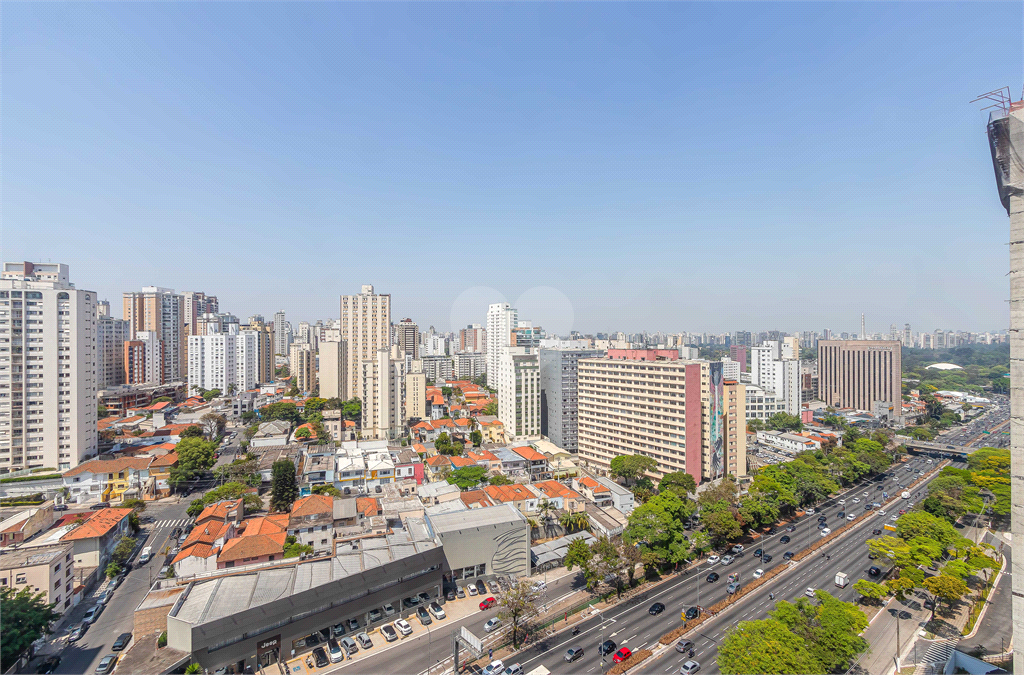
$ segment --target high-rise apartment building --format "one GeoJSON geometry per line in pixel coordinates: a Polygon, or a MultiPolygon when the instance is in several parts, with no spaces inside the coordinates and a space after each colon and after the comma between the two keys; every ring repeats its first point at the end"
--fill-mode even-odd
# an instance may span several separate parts
{"type": "Polygon", "coordinates": [[[823,340],[818,344],[818,373],[819,397],[830,406],[838,408],[853,408],[859,410],[874,411],[876,403],[883,402],[892,406],[895,416],[900,417],[902,408],[902,396],[901,343],[897,341],[823,340]]]}
{"type": "Polygon", "coordinates": [[[512,331],[518,324],[518,311],[508,303],[496,303],[488,306],[486,333],[487,371],[488,381],[493,387],[498,371],[498,365],[501,355],[502,348],[511,345],[511,337],[512,331]]]}
{"type": "Polygon", "coordinates": [[[275,314],[274,321],[274,344],[275,356],[288,357],[290,346],[292,342],[292,335],[291,326],[286,318],[286,314],[284,310],[280,310],[275,314]]]}
{"type": "Polygon", "coordinates": [[[316,354],[310,345],[302,343],[295,343],[290,346],[289,357],[289,372],[294,377],[293,384],[302,393],[307,393],[314,390],[316,383],[316,354]]]}
{"type": "Polygon", "coordinates": [[[69,279],[69,267],[64,264],[19,262],[4,264],[0,280],[0,473],[40,467],[53,467],[61,471],[70,469],[97,452],[97,411],[96,294],[92,291],[76,289],[69,279]]]}
{"type": "Polygon", "coordinates": [[[467,352],[465,353],[459,353],[454,356],[454,375],[456,379],[468,380],[472,380],[482,375],[486,372],[486,354],[475,352],[467,352]]]}
{"type": "Polygon", "coordinates": [[[799,415],[801,408],[801,389],[799,347],[795,338],[786,338],[779,341],[766,341],[751,350],[751,383],[775,393],[776,397],[785,403],[785,412],[791,415],[799,415]]]}
{"type": "Polygon", "coordinates": [[[556,445],[566,451],[574,453],[578,452],[578,363],[580,359],[597,358],[604,354],[598,350],[573,348],[549,348],[542,346],[539,351],[538,358],[540,372],[541,408],[541,434],[546,436],[556,445]]]}
{"type": "Polygon", "coordinates": [[[176,293],[171,289],[151,286],[143,288],[141,292],[127,292],[123,294],[124,319],[128,322],[129,338],[135,340],[138,332],[145,331],[153,333],[162,343],[162,353],[161,384],[185,379],[187,375],[187,364],[185,360],[185,349],[184,296],[176,293]]]}
{"type": "MultiPolygon", "coordinates": [[[[391,342],[391,294],[375,294],[373,285],[362,285],[359,295],[341,296],[340,337],[347,342],[348,356],[347,389],[353,397],[364,391],[364,383],[362,379],[364,361],[376,362],[378,358],[377,351],[389,349],[391,342]]],[[[369,384],[371,393],[376,381],[375,377],[369,384]]]]}
{"type": "Polygon", "coordinates": [[[321,398],[338,398],[346,401],[350,398],[348,388],[347,372],[348,366],[347,362],[348,358],[347,343],[343,340],[330,341],[326,340],[320,343],[319,354],[319,392],[321,398]]]}
{"type": "Polygon", "coordinates": [[[486,341],[486,330],[479,324],[471,324],[459,331],[458,347],[458,351],[463,352],[474,352],[485,353],[487,348],[486,341]]]}
{"type": "Polygon", "coordinates": [[[253,331],[240,331],[234,330],[231,332],[189,336],[189,389],[191,394],[199,389],[208,390],[217,389],[227,396],[254,388],[258,383],[258,334],[253,331]]]}
{"type": "Polygon", "coordinates": [[[418,325],[410,319],[406,318],[399,322],[396,327],[396,342],[403,354],[410,356],[414,359],[418,359],[420,355],[419,348],[420,339],[418,325]]]}
{"type": "Polygon", "coordinates": [[[578,362],[579,390],[579,456],[595,469],[607,473],[614,456],[640,453],[657,461],[656,473],[663,474],[680,471],[690,473],[698,483],[705,479],[717,479],[728,473],[738,476],[746,475],[745,432],[745,386],[723,377],[721,362],[679,359],[677,350],[610,350],[606,358],[582,359],[578,362]]]}
{"type": "Polygon", "coordinates": [[[420,362],[414,361],[410,370],[405,374],[405,421],[416,420],[423,420],[428,418],[426,411],[425,400],[426,376],[422,371],[420,362]]]}
{"type": "Polygon", "coordinates": [[[525,347],[502,347],[501,356],[498,362],[498,417],[504,425],[506,435],[511,439],[521,440],[539,437],[541,433],[540,424],[540,378],[538,353],[529,353],[525,347]]]}
{"type": "Polygon", "coordinates": [[[99,389],[124,383],[123,345],[128,339],[128,325],[126,321],[111,316],[109,312],[109,302],[103,301],[97,305],[97,385],[99,389]]]}
{"type": "Polygon", "coordinates": [[[740,372],[745,373],[747,372],[748,351],[748,346],[734,344],[730,346],[730,358],[740,364],[740,372]]]}
{"type": "Polygon", "coordinates": [[[514,346],[526,347],[531,353],[536,352],[544,338],[544,333],[542,328],[538,326],[533,326],[531,322],[523,321],[519,321],[516,327],[512,329],[511,345],[514,346]]]}
{"type": "Polygon", "coordinates": [[[123,343],[123,379],[125,384],[133,385],[152,384],[163,384],[164,342],[155,331],[138,331],[134,338],[123,343]]]}
{"type": "Polygon", "coordinates": [[[274,380],[276,368],[274,353],[274,333],[272,327],[265,324],[261,315],[255,315],[250,317],[247,324],[243,325],[241,329],[255,334],[257,353],[256,362],[256,379],[258,383],[268,383],[274,380]]]}
{"type": "Polygon", "coordinates": [[[405,360],[391,359],[391,350],[387,348],[378,350],[375,360],[364,360],[361,364],[360,380],[363,384],[362,398],[362,434],[363,438],[393,439],[403,432],[405,405],[404,387],[405,381],[405,360]]]}
{"type": "Polygon", "coordinates": [[[196,329],[197,320],[204,314],[219,314],[219,303],[216,296],[208,296],[202,292],[184,291],[182,295],[183,299],[183,318],[186,331],[186,336],[203,334],[196,329]]]}

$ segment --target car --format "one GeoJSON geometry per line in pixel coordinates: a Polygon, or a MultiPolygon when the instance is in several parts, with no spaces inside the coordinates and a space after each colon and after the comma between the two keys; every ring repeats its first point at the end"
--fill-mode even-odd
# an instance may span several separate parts
{"type": "Polygon", "coordinates": [[[600,644],[599,649],[599,655],[602,656],[615,652],[617,648],[617,646],[615,642],[609,639],[600,644]]]}
{"type": "Polygon", "coordinates": [[[725,566],[731,565],[736,559],[731,555],[726,555],[722,557],[721,562],[722,565],[725,566]]]}
{"type": "Polygon", "coordinates": [[[479,603],[480,610],[484,610],[488,609],[492,607],[496,604],[496,599],[493,597],[488,597],[483,601],[479,603]]]}
{"type": "Polygon", "coordinates": [[[826,514],[822,514],[818,516],[817,521],[820,522],[818,523],[827,521],[827,517],[828,518],[826,514]]]}
{"type": "Polygon", "coordinates": [[[111,647],[112,651],[121,651],[127,647],[131,641],[132,637],[132,632],[126,632],[119,635],[111,647]]]}
{"type": "Polygon", "coordinates": [[[792,540],[791,539],[788,535],[785,535],[781,537],[779,541],[784,544],[788,543],[792,540]]]}
{"type": "Polygon", "coordinates": [[[692,675],[700,670],[700,666],[699,662],[693,660],[689,660],[683,664],[680,669],[680,675],[692,675]]]}
{"type": "Polygon", "coordinates": [[[332,663],[336,663],[341,662],[344,658],[344,653],[338,641],[332,638],[328,643],[328,654],[332,663]]]}
{"type": "Polygon", "coordinates": [[[385,616],[390,616],[395,615],[396,611],[394,607],[391,603],[386,603],[383,607],[384,612],[385,616]]]}
{"type": "Polygon", "coordinates": [[[390,624],[386,624],[380,627],[380,632],[384,637],[387,642],[391,642],[397,640],[399,636],[397,632],[394,627],[390,624]]]}
{"type": "Polygon", "coordinates": [[[104,605],[108,604],[113,594],[111,590],[105,590],[96,596],[96,603],[104,605]]]}
{"type": "Polygon", "coordinates": [[[769,554],[765,553],[762,557],[761,559],[762,563],[769,563],[773,560],[773,556],[769,554]]]}
{"type": "Polygon", "coordinates": [[[408,609],[411,609],[415,607],[419,604],[419,599],[416,597],[408,597],[404,598],[402,602],[404,607],[408,609]]]}
{"type": "Polygon", "coordinates": [[[728,585],[727,589],[727,593],[731,595],[737,592],[740,587],[740,583],[734,582],[728,585]]]}
{"type": "Polygon", "coordinates": [[[868,497],[870,496],[869,492],[865,491],[863,494],[863,497],[868,497]]]}
{"type": "Polygon", "coordinates": [[[852,502],[856,504],[856,503],[860,503],[860,499],[855,497],[855,498],[852,499],[852,502]]]}
{"type": "Polygon", "coordinates": [[[629,658],[632,654],[631,650],[627,647],[622,647],[615,653],[612,659],[613,663],[620,663],[625,660],[629,658]]]}
{"type": "Polygon", "coordinates": [[[744,550],[744,546],[739,544],[732,546],[731,552],[735,555],[740,555],[744,550]]]}
{"type": "Polygon", "coordinates": [[[934,562],[932,562],[932,563],[928,565],[928,569],[935,572],[939,571],[939,566],[934,562]]]}
{"type": "Polygon", "coordinates": [[[795,554],[794,552],[790,551],[786,551],[783,556],[784,560],[789,560],[793,558],[795,554]]]}
{"type": "Polygon", "coordinates": [[[698,607],[694,606],[686,609],[685,616],[687,621],[695,619],[699,617],[701,611],[698,607]]]}
{"type": "Polygon", "coordinates": [[[374,609],[369,612],[368,617],[368,623],[374,623],[381,620],[383,618],[383,614],[382,610],[378,609],[374,609]]]}
{"type": "Polygon", "coordinates": [[[339,637],[344,635],[346,631],[343,623],[339,623],[332,626],[331,632],[332,637],[339,637]]]}
{"type": "Polygon", "coordinates": [[[464,599],[466,596],[466,591],[462,586],[458,586],[456,592],[456,597],[460,599],[464,599]]]}
{"type": "Polygon", "coordinates": [[[877,554],[869,552],[868,557],[869,561],[870,560],[878,559],[879,556],[877,554]]]}
{"type": "Polygon", "coordinates": [[[821,530],[820,535],[821,536],[826,536],[831,533],[831,529],[827,527],[826,527],[821,530]]]}
{"type": "Polygon", "coordinates": [[[340,645],[347,655],[351,657],[354,654],[358,652],[358,647],[355,641],[350,637],[343,637],[338,640],[340,645]]]}
{"type": "Polygon", "coordinates": [[[431,602],[433,598],[429,594],[425,592],[421,592],[417,596],[420,602],[424,604],[431,602]]]}
{"type": "Polygon", "coordinates": [[[476,583],[477,590],[480,595],[483,595],[487,593],[487,588],[483,580],[477,580],[476,583]]]}
{"type": "Polygon", "coordinates": [[[500,675],[504,669],[504,663],[499,659],[495,659],[488,664],[482,671],[482,675],[500,675]]]}
{"type": "Polygon", "coordinates": [[[79,641],[88,629],[88,624],[81,623],[73,626],[69,629],[68,643],[79,641]]]}
{"type": "Polygon", "coordinates": [[[101,675],[105,675],[111,672],[114,668],[117,662],[117,655],[113,654],[109,654],[104,656],[96,668],[94,672],[101,675]]]}
{"type": "Polygon", "coordinates": [[[143,550],[138,559],[140,564],[144,564],[148,562],[152,557],[152,547],[147,545],[143,550]]]}
{"type": "Polygon", "coordinates": [[[761,568],[757,568],[753,573],[753,578],[755,579],[759,579],[764,574],[764,570],[761,568]]]}
{"type": "Polygon", "coordinates": [[[708,582],[713,583],[718,581],[720,577],[717,573],[712,572],[707,575],[706,580],[708,582]]]}
{"type": "Polygon", "coordinates": [[[763,549],[759,548],[754,551],[753,556],[756,557],[761,557],[763,553],[763,549]]]}
{"type": "Polygon", "coordinates": [[[796,526],[794,525],[791,525],[787,526],[786,530],[790,532],[795,532],[796,530],[796,526]]]}
{"type": "Polygon", "coordinates": [[[582,647],[576,646],[567,650],[564,656],[564,660],[567,662],[572,662],[579,659],[584,655],[584,651],[582,647]]]}
{"type": "Polygon", "coordinates": [[[665,610],[665,605],[659,602],[655,602],[649,609],[649,615],[657,615],[661,613],[665,610]]]}
{"type": "Polygon", "coordinates": [[[684,653],[690,650],[695,646],[693,641],[684,638],[678,641],[675,646],[675,650],[680,653],[684,653]]]}
{"type": "Polygon", "coordinates": [[[90,624],[94,623],[97,619],[102,610],[102,605],[98,604],[91,606],[83,618],[83,623],[90,624]]]}
{"type": "Polygon", "coordinates": [[[120,586],[124,579],[124,574],[122,573],[115,577],[109,582],[108,586],[108,590],[114,590],[120,586]]]}
{"type": "Polygon", "coordinates": [[[501,590],[498,584],[493,580],[487,582],[488,589],[489,588],[492,594],[499,594],[501,590]]]}
{"type": "Polygon", "coordinates": [[[815,591],[816,590],[808,586],[805,591],[805,595],[812,598],[816,597],[815,591]]]}
{"type": "Polygon", "coordinates": [[[810,507],[806,509],[805,513],[808,515],[814,515],[816,510],[812,507],[810,507]]]}
{"type": "Polygon", "coordinates": [[[432,618],[430,612],[423,606],[419,606],[416,611],[416,615],[422,625],[426,626],[432,623],[432,618]]]}
{"type": "Polygon", "coordinates": [[[882,573],[881,572],[880,568],[877,566],[871,566],[868,571],[868,574],[872,576],[878,576],[882,573]]]}
{"type": "Polygon", "coordinates": [[[495,630],[501,625],[501,620],[496,617],[488,620],[484,625],[484,631],[487,633],[493,632],[495,630]]]}
{"type": "Polygon", "coordinates": [[[878,536],[876,535],[880,535],[882,532],[883,531],[879,528],[875,528],[872,530],[872,534],[878,536]]]}
{"type": "Polygon", "coordinates": [[[856,520],[856,515],[851,513],[846,516],[847,521],[852,521],[856,520]]]}
{"type": "Polygon", "coordinates": [[[446,596],[445,596],[447,601],[452,601],[456,600],[456,594],[455,590],[451,590],[447,591],[446,596]]]}
{"type": "Polygon", "coordinates": [[[353,632],[357,632],[360,628],[360,624],[356,618],[351,618],[347,621],[348,629],[353,632]]]}
{"type": "Polygon", "coordinates": [[[846,504],[846,500],[844,499],[839,499],[837,503],[840,505],[844,505],[846,504]]]}
{"type": "Polygon", "coordinates": [[[826,522],[819,522],[817,527],[820,530],[828,529],[828,526],[826,522]]]}
{"type": "Polygon", "coordinates": [[[836,517],[840,519],[845,518],[846,515],[844,511],[839,511],[836,515],[836,517]]]}
{"type": "Polygon", "coordinates": [[[402,635],[407,636],[412,633],[412,627],[405,619],[399,619],[394,622],[395,627],[402,635]]]}
{"type": "Polygon", "coordinates": [[[477,589],[475,585],[471,583],[465,587],[467,592],[471,596],[476,596],[478,593],[477,589]]]}
{"type": "Polygon", "coordinates": [[[719,562],[721,558],[717,555],[710,555],[707,560],[709,564],[714,564],[719,562]]]}
{"type": "Polygon", "coordinates": [[[522,665],[518,663],[514,663],[505,668],[501,675],[522,675],[524,672],[522,665]]]}
{"type": "Polygon", "coordinates": [[[872,504],[869,503],[865,503],[863,508],[864,508],[865,511],[871,510],[873,508],[872,504]]]}
{"type": "Polygon", "coordinates": [[[437,602],[433,602],[428,607],[429,611],[433,617],[439,620],[442,620],[446,618],[446,614],[441,606],[437,602]]]}
{"type": "Polygon", "coordinates": [[[61,657],[58,655],[51,655],[37,667],[36,674],[49,674],[54,672],[61,662],[61,657]]]}
{"type": "Polygon", "coordinates": [[[356,639],[359,643],[363,649],[368,649],[373,647],[372,641],[369,635],[365,632],[361,632],[357,634],[356,639]]]}
{"type": "Polygon", "coordinates": [[[317,647],[313,650],[312,654],[315,661],[316,667],[321,668],[326,667],[330,662],[323,647],[317,647]]]}

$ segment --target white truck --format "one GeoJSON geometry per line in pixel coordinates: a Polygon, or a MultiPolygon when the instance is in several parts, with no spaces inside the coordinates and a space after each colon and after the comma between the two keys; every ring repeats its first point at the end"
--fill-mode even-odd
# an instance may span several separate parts
{"type": "Polygon", "coordinates": [[[903,491],[901,494],[901,498],[907,500],[905,499],[910,499],[911,495],[910,495],[909,491],[903,491]]]}
{"type": "Polygon", "coordinates": [[[844,588],[848,585],[849,581],[848,574],[840,572],[835,575],[835,586],[840,588],[844,588]]]}

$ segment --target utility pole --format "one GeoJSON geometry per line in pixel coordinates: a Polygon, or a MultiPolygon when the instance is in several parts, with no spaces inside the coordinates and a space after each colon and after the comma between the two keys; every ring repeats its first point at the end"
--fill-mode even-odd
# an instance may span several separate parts
{"type": "Polygon", "coordinates": [[[897,646],[896,653],[894,657],[896,673],[900,673],[900,657],[901,649],[899,624],[900,626],[900,615],[902,610],[898,609],[896,617],[896,634],[897,646]]]}

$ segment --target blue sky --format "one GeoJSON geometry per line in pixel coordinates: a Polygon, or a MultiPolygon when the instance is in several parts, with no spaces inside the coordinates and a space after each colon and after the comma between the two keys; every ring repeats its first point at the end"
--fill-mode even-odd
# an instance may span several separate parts
{"type": "Polygon", "coordinates": [[[121,292],[150,284],[217,294],[223,309],[243,317],[284,308],[294,321],[338,316],[338,296],[367,283],[392,294],[394,313],[442,329],[484,314],[487,299],[522,299],[521,317],[577,330],[859,329],[862,310],[872,331],[909,321],[915,329],[999,330],[1007,325],[1008,220],[997,199],[977,94],[1006,85],[1020,96],[1024,47],[1019,3],[396,4],[5,3],[2,26],[2,259],[67,261],[77,286],[96,290],[118,307],[121,292]]]}

